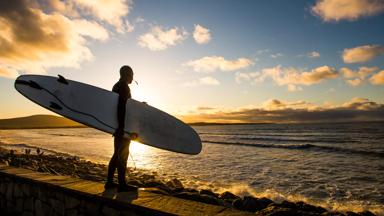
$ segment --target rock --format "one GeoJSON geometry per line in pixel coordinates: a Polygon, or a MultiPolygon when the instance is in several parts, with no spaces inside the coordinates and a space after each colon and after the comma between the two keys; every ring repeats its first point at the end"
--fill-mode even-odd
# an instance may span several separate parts
{"type": "Polygon", "coordinates": [[[191,200],[192,200],[209,204],[217,205],[221,202],[214,197],[207,195],[201,195],[197,193],[183,192],[176,194],[173,196],[180,198],[191,200]]]}
{"type": "Polygon", "coordinates": [[[26,198],[24,201],[24,210],[31,211],[35,210],[34,209],[34,201],[33,197],[28,197],[30,198],[26,198]]]}
{"type": "Polygon", "coordinates": [[[98,215],[99,213],[99,205],[97,205],[93,203],[87,202],[85,205],[85,215],[98,215]]]}
{"type": "Polygon", "coordinates": [[[376,215],[369,211],[364,211],[362,212],[357,213],[362,216],[374,216],[376,215]]]}
{"type": "Polygon", "coordinates": [[[16,184],[14,186],[13,196],[17,198],[18,197],[22,197],[23,195],[22,189],[21,186],[22,185],[16,184]]]}
{"type": "Polygon", "coordinates": [[[129,185],[133,185],[139,187],[143,187],[144,185],[141,181],[133,179],[131,179],[127,181],[128,186],[129,185]]]}
{"type": "Polygon", "coordinates": [[[284,200],[284,201],[279,204],[277,204],[275,205],[281,207],[286,208],[296,208],[296,204],[295,203],[284,200]]]}
{"type": "Polygon", "coordinates": [[[208,195],[213,197],[217,197],[219,196],[215,193],[209,190],[204,189],[199,192],[201,195],[208,195]]]}
{"type": "Polygon", "coordinates": [[[322,216],[343,216],[345,215],[339,212],[325,212],[320,215],[322,216]]]}
{"type": "Polygon", "coordinates": [[[182,188],[184,188],[181,182],[176,178],[172,179],[172,180],[167,182],[166,185],[171,188],[177,189],[182,188]]]}
{"type": "Polygon", "coordinates": [[[71,209],[77,207],[80,203],[80,201],[74,198],[68,196],[64,196],[64,201],[66,210],[67,209],[71,209]]]}
{"type": "Polygon", "coordinates": [[[23,199],[21,198],[17,198],[16,203],[14,210],[16,212],[21,213],[23,210],[23,199]]]}
{"type": "Polygon", "coordinates": [[[272,205],[262,210],[257,212],[256,215],[261,216],[294,216],[299,215],[297,211],[293,209],[289,208],[286,208],[272,205]]]}
{"type": "Polygon", "coordinates": [[[263,197],[264,198],[260,198],[259,197],[258,202],[264,206],[264,208],[268,207],[268,205],[272,204],[270,203],[275,203],[273,201],[267,198],[263,197]]]}
{"type": "Polygon", "coordinates": [[[38,215],[49,215],[51,209],[50,208],[50,207],[39,200],[37,200],[39,199],[35,200],[35,206],[34,204],[35,214],[38,215]]]}
{"type": "Polygon", "coordinates": [[[70,210],[66,210],[65,215],[68,216],[77,216],[78,215],[78,211],[75,209],[68,209],[70,210]]]}
{"type": "Polygon", "coordinates": [[[344,214],[347,216],[359,216],[359,214],[349,211],[348,211],[344,214]]]}
{"type": "Polygon", "coordinates": [[[64,215],[65,213],[65,208],[63,203],[55,199],[50,198],[49,201],[50,204],[53,210],[60,215],[64,215]]]}
{"type": "Polygon", "coordinates": [[[102,210],[102,213],[105,215],[111,216],[115,216],[119,215],[119,211],[116,210],[112,208],[107,207],[109,206],[104,206],[102,210]]]}
{"type": "Polygon", "coordinates": [[[245,211],[254,212],[258,211],[266,207],[262,204],[263,203],[258,202],[258,199],[250,196],[246,196],[242,199],[240,198],[233,201],[233,206],[237,209],[245,211]]]}
{"type": "Polygon", "coordinates": [[[298,202],[296,203],[295,204],[297,209],[301,210],[299,211],[304,211],[309,212],[318,213],[320,214],[324,212],[327,212],[327,210],[321,207],[310,205],[303,202],[298,202]]]}
{"type": "Polygon", "coordinates": [[[32,212],[24,211],[23,210],[22,216],[33,216],[33,213],[32,212]]]}
{"type": "Polygon", "coordinates": [[[161,187],[162,185],[163,184],[157,181],[148,181],[146,182],[145,182],[141,185],[144,187],[161,187]]]}
{"type": "Polygon", "coordinates": [[[222,199],[232,201],[237,199],[241,197],[239,197],[230,192],[227,191],[219,195],[219,198],[222,199]]]}
{"type": "Polygon", "coordinates": [[[13,200],[13,183],[7,183],[6,199],[9,201],[13,200]]]}

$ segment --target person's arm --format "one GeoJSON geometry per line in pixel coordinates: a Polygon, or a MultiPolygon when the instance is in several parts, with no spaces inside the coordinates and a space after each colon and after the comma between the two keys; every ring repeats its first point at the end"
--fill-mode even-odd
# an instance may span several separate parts
{"type": "Polygon", "coordinates": [[[127,98],[128,100],[127,90],[126,88],[120,87],[118,93],[119,93],[118,102],[117,113],[118,123],[118,127],[117,129],[119,134],[120,132],[121,136],[124,132],[125,122],[126,106],[127,98]]]}
{"type": "Polygon", "coordinates": [[[126,85],[121,85],[121,83],[117,82],[113,87],[112,91],[118,94],[119,94],[117,105],[117,124],[118,122],[117,128],[114,134],[112,135],[117,136],[122,136],[124,135],[125,119],[125,105],[128,99],[129,97],[130,99],[130,94],[129,87],[126,85]]]}

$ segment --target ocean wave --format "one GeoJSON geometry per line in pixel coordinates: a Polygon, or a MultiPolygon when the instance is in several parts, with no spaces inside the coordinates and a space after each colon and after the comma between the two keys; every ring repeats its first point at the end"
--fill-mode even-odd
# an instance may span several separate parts
{"type": "Polygon", "coordinates": [[[282,138],[264,137],[239,137],[236,139],[244,140],[263,141],[268,141],[287,142],[299,142],[322,143],[354,143],[358,141],[351,139],[337,139],[332,137],[327,139],[322,138],[324,139],[314,137],[314,139],[300,139],[282,138]]]}
{"type": "Polygon", "coordinates": [[[322,143],[355,143],[359,140],[352,139],[348,139],[344,137],[341,140],[340,136],[334,135],[336,136],[329,136],[329,134],[327,138],[320,138],[324,134],[318,135],[320,134],[284,134],[280,135],[276,134],[262,134],[258,135],[247,133],[240,134],[238,133],[198,133],[201,135],[205,135],[217,137],[226,137],[235,138],[241,140],[264,141],[288,142],[299,142],[322,143]]]}
{"type": "Polygon", "coordinates": [[[232,142],[204,140],[201,142],[205,143],[218,144],[225,145],[229,145],[244,146],[248,147],[267,148],[292,149],[290,150],[303,150],[324,151],[337,153],[348,154],[352,154],[365,155],[377,157],[384,157],[384,152],[369,151],[354,149],[326,146],[322,146],[310,144],[288,144],[284,145],[278,144],[258,144],[252,143],[232,142]]]}

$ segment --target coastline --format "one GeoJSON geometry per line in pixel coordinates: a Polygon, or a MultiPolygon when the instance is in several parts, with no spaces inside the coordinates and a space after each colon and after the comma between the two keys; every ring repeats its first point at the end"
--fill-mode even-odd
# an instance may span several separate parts
{"type": "MultiPolygon", "coordinates": [[[[210,190],[198,190],[190,188],[185,188],[181,182],[176,178],[168,179],[163,177],[155,172],[141,169],[128,169],[129,174],[128,183],[141,188],[157,188],[156,193],[187,199],[209,204],[230,207],[239,210],[256,213],[258,215],[278,215],[282,214],[301,215],[375,215],[371,212],[367,211],[358,213],[350,212],[333,212],[321,207],[312,205],[302,202],[293,202],[285,201],[277,203],[267,198],[250,196],[240,197],[230,192],[226,191],[220,194],[215,193],[210,190]]],[[[98,182],[104,182],[107,170],[106,164],[101,164],[81,159],[77,156],[65,154],[45,154],[40,152],[40,155],[34,153],[24,152],[19,152],[15,150],[8,150],[0,147],[0,162],[11,166],[24,168],[40,172],[73,177],[98,182]]]]}

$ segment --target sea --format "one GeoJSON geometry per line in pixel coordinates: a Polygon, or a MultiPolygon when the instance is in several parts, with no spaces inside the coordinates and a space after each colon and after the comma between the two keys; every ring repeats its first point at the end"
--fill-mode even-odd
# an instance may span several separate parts
{"type": "MultiPolygon", "coordinates": [[[[241,196],[250,195],[270,198],[278,202],[283,200],[298,201],[303,201],[337,211],[358,211],[369,210],[379,215],[384,215],[384,122],[362,122],[360,123],[284,124],[222,125],[198,126],[193,127],[201,137],[203,148],[200,154],[191,156],[158,149],[138,143],[132,142],[130,148],[129,167],[151,171],[170,178],[177,178],[187,187],[199,189],[209,189],[218,193],[229,191],[241,196]]],[[[113,137],[109,134],[89,128],[64,128],[54,129],[0,130],[0,147],[22,151],[27,148],[32,149],[40,148],[47,153],[65,153],[78,156],[87,160],[107,164],[113,152],[113,137]]]]}

